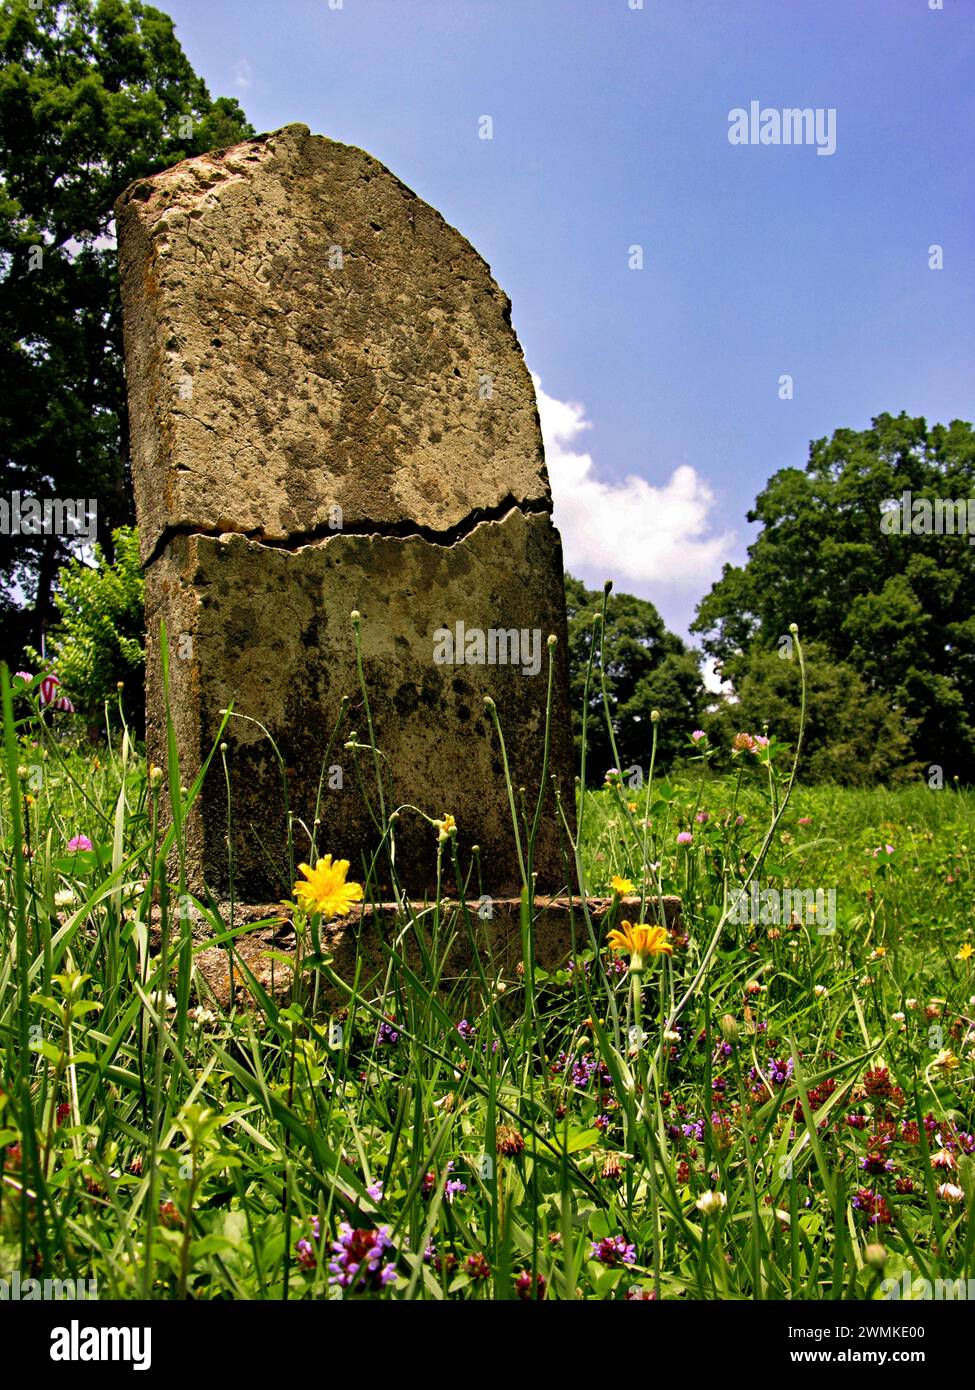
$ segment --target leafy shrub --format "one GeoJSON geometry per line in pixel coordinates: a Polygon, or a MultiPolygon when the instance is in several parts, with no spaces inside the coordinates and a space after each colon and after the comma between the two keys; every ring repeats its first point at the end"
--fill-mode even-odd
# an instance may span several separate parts
{"type": "MultiPolygon", "coordinates": [[[[105,700],[117,698],[119,682],[123,682],[123,709],[127,720],[140,730],[143,722],[144,666],[145,661],[143,596],[144,588],[137,529],[122,526],[111,533],[116,557],[109,562],[101,545],[94,545],[94,567],[74,559],[60,570],[55,601],[61,620],[51,634],[45,664],[53,665],[78,710],[97,723],[105,700]]],[[[29,650],[30,659],[39,665],[42,659],[37,651],[29,650]]]]}

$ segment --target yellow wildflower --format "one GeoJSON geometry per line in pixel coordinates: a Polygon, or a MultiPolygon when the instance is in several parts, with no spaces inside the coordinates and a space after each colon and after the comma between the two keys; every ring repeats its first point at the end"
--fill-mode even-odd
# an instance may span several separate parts
{"type": "Polygon", "coordinates": [[[673,954],[673,947],[670,941],[665,927],[642,924],[635,925],[627,921],[623,921],[620,928],[610,931],[607,938],[608,943],[612,950],[630,953],[630,970],[635,973],[642,971],[645,958],[663,954],[669,956],[673,954]]]}
{"type": "Polygon", "coordinates": [[[298,880],[294,885],[294,891],[297,902],[307,914],[320,913],[325,919],[348,915],[353,903],[363,900],[363,889],[360,884],[346,881],[349,865],[349,860],[338,860],[333,863],[332,856],[328,854],[319,859],[313,869],[306,863],[299,864],[299,871],[305,875],[305,881],[298,880]]]}
{"type": "Polygon", "coordinates": [[[962,946],[957,954],[956,959],[963,962],[967,961],[975,953],[975,949],[970,942],[966,942],[962,946]]]}
{"type": "Polygon", "coordinates": [[[453,815],[445,812],[442,819],[435,819],[433,822],[434,827],[438,829],[438,838],[440,842],[446,841],[455,833],[457,828],[455,819],[453,815]]]}
{"type": "Polygon", "coordinates": [[[614,875],[611,880],[611,887],[614,893],[622,897],[634,892],[634,885],[632,881],[618,875],[614,875]]]}

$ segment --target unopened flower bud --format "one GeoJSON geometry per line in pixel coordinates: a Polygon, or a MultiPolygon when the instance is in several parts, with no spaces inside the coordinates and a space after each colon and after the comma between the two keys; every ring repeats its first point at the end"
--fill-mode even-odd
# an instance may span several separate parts
{"type": "Polygon", "coordinates": [[[738,1043],[740,1034],[737,1021],[732,1015],[726,1014],[719,1020],[719,1028],[726,1042],[733,1045],[738,1043]]]}
{"type": "Polygon", "coordinates": [[[725,1193],[708,1190],[697,1199],[696,1207],[703,1215],[714,1215],[727,1207],[727,1197],[725,1193]]]}

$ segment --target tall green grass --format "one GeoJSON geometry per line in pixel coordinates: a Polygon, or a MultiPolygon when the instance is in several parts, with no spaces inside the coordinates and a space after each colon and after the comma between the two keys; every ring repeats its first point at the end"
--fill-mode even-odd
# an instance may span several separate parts
{"type": "MultiPolygon", "coordinates": [[[[861,791],[801,786],[792,751],[775,745],[736,754],[733,774],[714,776],[707,746],[690,738],[680,771],[656,775],[652,731],[642,783],[630,773],[581,798],[574,817],[542,793],[522,807],[496,709],[488,711],[504,764],[523,886],[519,969],[508,972],[486,952],[476,909],[447,910],[441,899],[477,899],[479,873],[427,814],[442,895],[421,910],[399,890],[397,921],[383,928],[381,971],[364,942],[353,970],[338,974],[319,920],[297,911],[293,985],[286,992],[263,987],[232,948],[247,927],[186,890],[185,826],[202,778],[184,789],[171,728],[166,768],[151,772],[116,714],[106,745],[75,744],[3,670],[4,775],[0,939],[0,1272],[96,1280],[101,1298],[880,1298],[888,1280],[972,1277],[973,969],[962,948],[971,937],[973,794],[953,788],[861,791]],[[601,923],[582,899],[571,957],[557,971],[542,969],[535,951],[537,909],[528,890],[542,817],[556,815],[577,889],[610,895],[613,875],[630,880],[643,912],[624,912],[618,897],[601,923]],[[836,922],[735,922],[733,891],[753,880],[759,887],[836,889],[836,922]],[[671,948],[637,976],[605,940],[626,914],[653,923],[658,897],[671,892],[684,900],[671,948]],[[217,942],[248,985],[252,1001],[220,1007],[192,965],[198,952],[217,942]],[[361,1274],[345,1287],[330,1267],[334,1240],[353,1246],[361,1274]],[[450,962],[457,937],[471,944],[472,967],[458,977],[450,962]],[[93,849],[66,848],[82,832],[93,849]]],[[[329,852],[388,864],[401,816],[428,813],[393,805],[362,679],[365,731],[348,738],[372,778],[373,846],[290,843],[289,862],[329,852]]],[[[588,693],[599,696],[602,675],[594,655],[588,693]]]]}

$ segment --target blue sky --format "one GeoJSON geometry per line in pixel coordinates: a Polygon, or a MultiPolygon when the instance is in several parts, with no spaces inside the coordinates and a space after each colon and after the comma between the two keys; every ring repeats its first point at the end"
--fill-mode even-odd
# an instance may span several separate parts
{"type": "Polygon", "coordinates": [[[619,588],[650,598],[682,633],[725,560],[741,561],[751,531],[744,514],[772,471],[805,464],[809,440],[902,408],[933,421],[972,419],[975,112],[975,1],[914,0],[671,0],[521,0],[341,0],[159,0],[212,93],[237,95],[257,130],[297,122],[371,152],[472,241],[512,300],[514,323],[539,386],[550,471],[568,567],[595,586],[610,576],[619,588]],[[834,108],[836,150],[826,157],[810,145],[731,145],[728,112],[754,101],[766,108],[834,108]],[[943,246],[944,269],[930,270],[928,247],[943,246]],[[780,399],[779,378],[792,375],[794,399],[780,399]],[[628,268],[632,246],[643,247],[644,269],[628,268]],[[493,139],[478,138],[483,115],[493,118],[493,139]]]}

